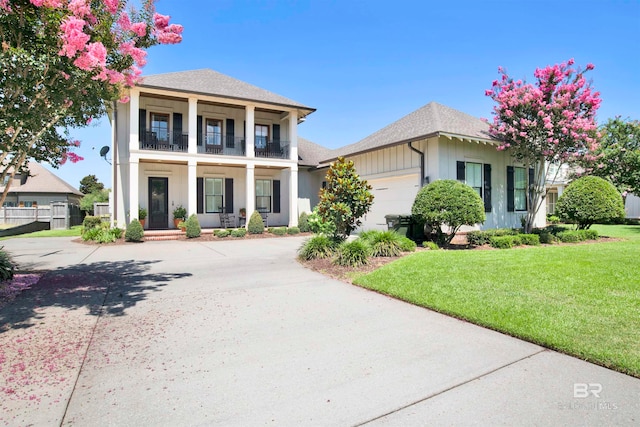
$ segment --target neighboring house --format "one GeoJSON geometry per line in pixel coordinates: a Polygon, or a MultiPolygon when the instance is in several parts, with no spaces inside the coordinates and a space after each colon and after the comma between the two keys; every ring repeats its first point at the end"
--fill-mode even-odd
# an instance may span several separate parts
{"type": "Polygon", "coordinates": [[[298,177],[299,179],[299,212],[309,212],[319,203],[319,192],[325,182],[325,178],[329,163],[323,162],[323,160],[331,156],[331,150],[300,137],[298,139],[299,171],[298,177]]]}
{"type": "Polygon", "coordinates": [[[575,169],[570,167],[568,164],[564,163],[559,165],[551,163],[548,167],[546,182],[547,193],[546,198],[546,214],[555,214],[555,207],[559,197],[561,196],[564,190],[570,183],[575,169]]]}
{"type": "MultiPolygon", "coordinates": [[[[78,206],[83,195],[80,191],[61,179],[38,163],[32,161],[28,163],[29,174],[16,174],[9,187],[9,191],[6,198],[3,206],[10,207],[33,207],[49,205],[52,202],[67,202],[71,205],[78,206]]],[[[0,187],[0,192],[3,192],[9,177],[7,177],[5,181],[0,187]]]]}
{"type": "MultiPolygon", "coordinates": [[[[340,156],[353,160],[359,175],[372,185],[375,199],[372,208],[363,221],[362,229],[384,229],[386,225],[385,214],[409,214],[416,194],[423,185],[438,179],[457,179],[473,187],[483,200],[487,219],[481,228],[521,227],[521,217],[526,214],[528,184],[530,173],[513,161],[509,153],[495,149],[499,143],[488,134],[489,126],[484,121],[438,103],[432,102],[354,144],[335,150],[322,162],[328,162],[340,156]]],[[[546,222],[544,205],[536,218],[536,225],[542,225],[546,222]]]]}
{"type": "MultiPolygon", "coordinates": [[[[240,208],[245,208],[248,216],[255,210],[263,211],[268,217],[269,225],[296,225],[298,220],[299,174],[299,142],[296,126],[316,109],[209,69],[146,76],[137,87],[130,90],[130,103],[118,104],[116,115],[112,118],[117,142],[113,148],[115,183],[115,222],[121,226],[138,216],[138,206],[148,209],[146,226],[152,229],[173,228],[172,210],[179,205],[185,206],[189,214],[196,213],[202,227],[220,227],[220,212],[238,215],[240,208]]],[[[309,149],[303,158],[307,157],[311,166],[315,165],[313,144],[309,143],[309,149]]],[[[311,177],[304,177],[305,187],[312,187],[311,177]]],[[[313,175],[305,166],[303,173],[313,175]]]]}

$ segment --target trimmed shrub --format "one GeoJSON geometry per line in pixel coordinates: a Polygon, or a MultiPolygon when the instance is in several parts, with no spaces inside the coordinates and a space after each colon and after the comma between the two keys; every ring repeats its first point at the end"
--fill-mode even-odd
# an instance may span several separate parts
{"type": "Polygon", "coordinates": [[[13,278],[15,268],[12,261],[10,255],[6,252],[0,249],[0,281],[9,280],[13,278]]]}
{"type": "Polygon", "coordinates": [[[286,227],[273,227],[271,230],[271,234],[272,234],[276,236],[283,236],[288,233],[286,227]]]}
{"type": "Polygon", "coordinates": [[[144,231],[142,226],[138,220],[134,219],[127,225],[125,235],[125,240],[133,242],[141,242],[144,236],[144,231]]]}
{"type": "Polygon", "coordinates": [[[470,245],[475,246],[480,246],[490,244],[490,238],[496,236],[503,236],[518,235],[520,231],[513,229],[504,228],[502,229],[476,230],[467,233],[467,240],[470,245]]]}
{"type": "Polygon", "coordinates": [[[400,255],[401,249],[400,235],[393,231],[387,230],[389,231],[378,231],[371,234],[368,240],[363,240],[364,243],[368,243],[371,248],[371,256],[378,257],[391,257],[400,255]]]}
{"type": "Polygon", "coordinates": [[[545,244],[551,244],[556,242],[557,240],[556,236],[549,232],[550,231],[545,231],[543,230],[542,232],[538,234],[540,243],[545,244]]]}
{"type": "Polygon", "coordinates": [[[247,232],[247,230],[243,228],[239,228],[241,229],[237,229],[231,230],[231,236],[234,237],[245,237],[247,232]]]}
{"type": "Polygon", "coordinates": [[[198,218],[196,214],[192,214],[187,220],[185,224],[186,228],[186,238],[193,238],[200,237],[201,233],[201,227],[198,218]]]}
{"type": "Polygon", "coordinates": [[[518,236],[521,241],[522,244],[525,245],[532,246],[536,246],[540,245],[540,236],[536,234],[519,234],[518,236]]]}
{"type": "Polygon", "coordinates": [[[561,219],[577,223],[577,229],[588,229],[592,224],[608,222],[625,217],[624,205],[621,194],[611,183],[601,178],[593,176],[585,176],[574,181],[566,188],[558,200],[556,206],[556,213],[561,219]]]}
{"type": "Polygon", "coordinates": [[[449,244],[462,225],[473,225],[485,222],[484,204],[477,192],[469,186],[454,180],[437,180],[419,190],[412,208],[412,214],[417,221],[424,222],[430,226],[435,234],[435,240],[440,246],[449,244]],[[443,227],[449,228],[449,233],[443,232],[443,227]]]}
{"type": "Polygon", "coordinates": [[[225,229],[219,229],[221,230],[216,230],[214,233],[216,237],[223,238],[227,237],[230,235],[230,231],[225,229]]]}
{"type": "Polygon", "coordinates": [[[412,240],[404,236],[400,236],[400,250],[403,252],[413,252],[417,249],[417,244],[412,240]]]}
{"type": "Polygon", "coordinates": [[[97,228],[100,228],[102,224],[102,221],[101,217],[97,216],[86,216],[83,221],[82,228],[83,235],[85,231],[86,231],[97,228]]]}
{"type": "Polygon", "coordinates": [[[298,251],[299,258],[304,260],[319,259],[327,258],[333,256],[335,244],[329,236],[322,234],[317,234],[304,242],[298,251]]]}
{"type": "Polygon", "coordinates": [[[290,235],[295,235],[300,233],[300,231],[299,227],[293,226],[295,227],[290,227],[286,228],[286,233],[290,235]]]}
{"type": "Polygon", "coordinates": [[[589,230],[584,230],[584,235],[585,233],[586,240],[596,240],[599,238],[599,234],[596,230],[588,229],[589,230]]]}
{"type": "Polygon", "coordinates": [[[436,242],[430,241],[425,241],[424,240],[423,245],[424,248],[428,248],[430,250],[438,250],[440,249],[436,242]]]}
{"type": "Polygon", "coordinates": [[[263,234],[265,229],[265,225],[259,212],[257,210],[252,213],[249,221],[247,229],[249,234],[263,234]]]}
{"type": "Polygon", "coordinates": [[[506,249],[510,248],[514,246],[518,246],[522,244],[521,238],[517,235],[503,235],[501,236],[492,236],[490,239],[490,245],[495,248],[502,249],[506,249]]]}
{"type": "Polygon", "coordinates": [[[308,215],[306,212],[302,212],[299,216],[298,222],[298,226],[300,230],[300,232],[308,232],[309,230],[308,215]]]}
{"type": "Polygon", "coordinates": [[[338,248],[333,262],[338,265],[355,267],[368,264],[368,258],[370,254],[370,248],[368,244],[360,239],[358,239],[348,242],[343,242],[338,248]]]}
{"type": "Polygon", "coordinates": [[[564,243],[574,243],[579,242],[585,240],[585,235],[578,230],[570,230],[568,231],[564,231],[558,234],[557,236],[560,241],[564,243]]]}
{"type": "Polygon", "coordinates": [[[269,233],[273,234],[273,230],[277,227],[266,227],[265,230],[268,234],[269,233]]]}
{"type": "Polygon", "coordinates": [[[561,221],[559,217],[555,215],[548,215],[547,218],[547,222],[551,224],[557,224],[561,221]]]}

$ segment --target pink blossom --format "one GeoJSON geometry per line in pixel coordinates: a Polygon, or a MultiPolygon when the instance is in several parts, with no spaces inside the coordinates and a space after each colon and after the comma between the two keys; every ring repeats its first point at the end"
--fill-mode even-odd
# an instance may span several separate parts
{"type": "Polygon", "coordinates": [[[126,104],[127,103],[130,101],[130,97],[126,95],[124,95],[117,101],[120,103],[126,104]]]}
{"type": "Polygon", "coordinates": [[[86,0],[71,0],[69,3],[68,8],[76,17],[81,18],[91,17],[92,15],[91,9],[89,5],[86,0]]]}
{"type": "Polygon", "coordinates": [[[485,90],[485,96],[489,96],[493,95],[493,91],[491,90],[485,90]]]}
{"type": "Polygon", "coordinates": [[[113,14],[117,13],[119,6],[119,0],[104,0],[105,5],[108,11],[112,14],[113,14]]]}
{"type": "Polygon", "coordinates": [[[71,58],[76,55],[77,52],[83,50],[90,39],[89,35],[84,33],[83,31],[86,21],[73,17],[67,17],[60,26],[62,33],[63,46],[59,54],[71,58]]]}
{"type": "Polygon", "coordinates": [[[153,17],[154,25],[156,29],[161,30],[165,29],[169,24],[170,16],[166,15],[162,15],[157,13],[155,13],[153,17]]]}
{"type": "Polygon", "coordinates": [[[586,67],[586,70],[593,70],[595,68],[594,64],[590,63],[588,63],[586,67]]]}
{"type": "Polygon", "coordinates": [[[12,9],[10,3],[9,5],[9,0],[0,0],[0,9],[4,10],[6,12],[12,12],[12,9]]]}
{"type": "Polygon", "coordinates": [[[147,26],[145,22],[140,22],[136,23],[133,23],[130,28],[134,33],[140,37],[142,37],[146,35],[146,30],[147,26]]]}

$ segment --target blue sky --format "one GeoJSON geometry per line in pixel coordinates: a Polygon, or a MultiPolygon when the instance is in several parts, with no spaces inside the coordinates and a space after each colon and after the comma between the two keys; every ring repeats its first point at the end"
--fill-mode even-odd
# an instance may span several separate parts
{"type": "MultiPolygon", "coordinates": [[[[511,76],[532,81],[534,68],[574,59],[578,65],[595,64],[596,69],[587,74],[603,99],[598,115],[599,123],[617,115],[640,119],[640,0],[470,1],[307,1],[157,0],[157,11],[172,16],[172,22],[184,25],[184,41],[178,45],[151,47],[144,75],[204,68],[210,68],[318,109],[299,128],[299,135],[332,149],[356,142],[433,100],[477,117],[491,117],[492,101],[483,93],[498,76],[497,67],[504,66],[511,76]]],[[[79,152],[86,160],[76,164],[65,165],[55,172],[66,181],[77,187],[81,178],[94,173],[107,187],[111,186],[110,167],[98,154],[101,146],[110,145],[110,127],[106,118],[85,129],[72,130],[71,135],[83,141],[79,152]]]]}

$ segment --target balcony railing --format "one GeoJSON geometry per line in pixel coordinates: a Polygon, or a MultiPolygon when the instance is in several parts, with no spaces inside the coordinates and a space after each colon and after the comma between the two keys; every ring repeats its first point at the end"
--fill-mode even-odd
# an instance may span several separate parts
{"type": "MultiPolygon", "coordinates": [[[[216,135],[203,135],[203,138],[198,138],[198,143],[197,152],[200,154],[234,156],[246,156],[246,145],[244,137],[237,137],[216,135]]],[[[140,144],[142,150],[147,150],[181,152],[188,152],[188,135],[181,132],[167,132],[143,131],[140,135],[141,139],[140,144]]],[[[256,144],[254,149],[255,157],[262,158],[289,159],[289,141],[275,141],[263,139],[257,139],[256,144]]]]}
{"type": "Polygon", "coordinates": [[[179,131],[142,131],[140,137],[141,135],[140,145],[142,150],[170,151],[177,152],[188,152],[188,134],[185,134],[179,131]]]}
{"type": "MultiPolygon", "coordinates": [[[[198,146],[198,153],[215,155],[238,156],[246,156],[246,145],[244,137],[239,137],[223,136],[221,139],[217,134],[210,138],[206,135],[203,139],[202,144],[198,146]]],[[[284,141],[277,142],[264,140],[259,142],[255,147],[255,157],[289,159],[289,143],[284,141]]]]}

